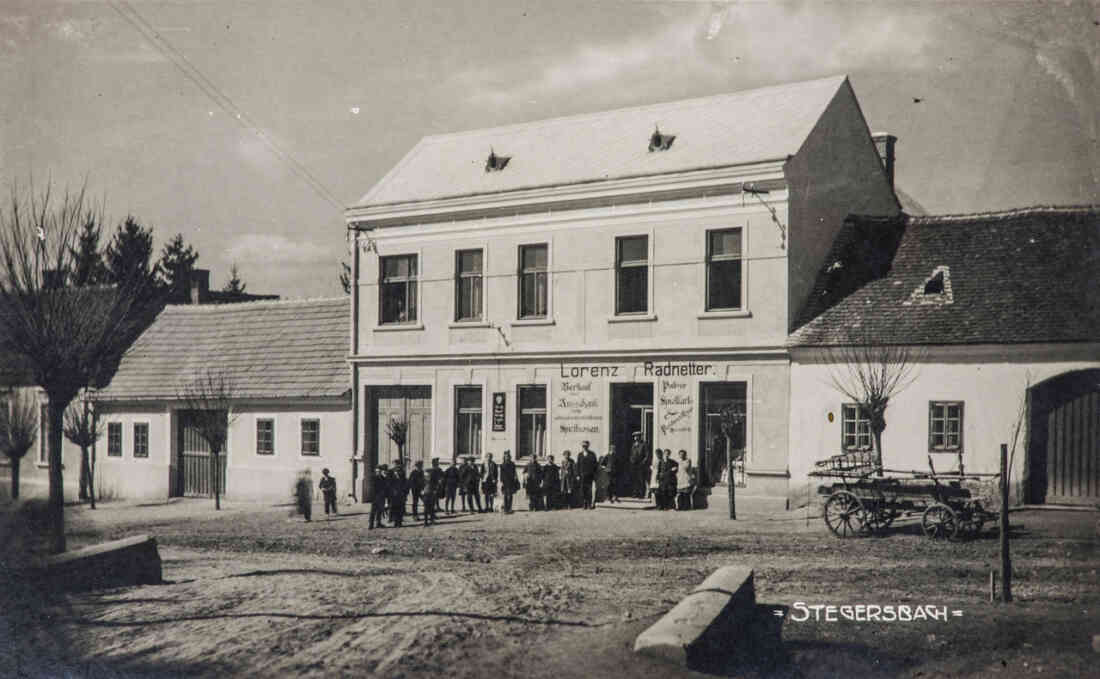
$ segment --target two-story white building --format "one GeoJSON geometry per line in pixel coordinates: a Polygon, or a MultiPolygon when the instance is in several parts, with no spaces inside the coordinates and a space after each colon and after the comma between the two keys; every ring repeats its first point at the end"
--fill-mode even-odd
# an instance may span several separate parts
{"type": "Polygon", "coordinates": [[[834,77],[704,98],[424,138],[345,215],[354,236],[351,364],[357,453],[369,467],[396,459],[397,450],[385,430],[394,417],[410,423],[405,455],[415,460],[512,451],[519,458],[578,449],[584,439],[602,456],[612,446],[629,448],[632,432],[640,431],[652,447],[686,450],[698,464],[703,484],[720,480],[726,456],[718,419],[728,405],[740,416],[745,494],[785,500],[788,485],[790,357],[785,341],[847,214],[897,215],[900,208],[891,181],[848,79],[834,77]]]}

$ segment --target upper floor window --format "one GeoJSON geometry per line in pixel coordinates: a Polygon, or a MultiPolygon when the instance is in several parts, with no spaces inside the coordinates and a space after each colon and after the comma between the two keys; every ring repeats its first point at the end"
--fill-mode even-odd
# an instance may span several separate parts
{"type": "Polygon", "coordinates": [[[929,403],[929,450],[936,452],[957,452],[962,450],[963,402],[953,401],[934,401],[929,403]]]}
{"type": "Polygon", "coordinates": [[[256,455],[274,455],[274,419],[268,418],[262,418],[256,420],[256,455]]]}
{"type": "Polygon", "coordinates": [[[616,239],[616,314],[643,313],[648,312],[648,275],[649,271],[648,252],[648,236],[639,236],[621,237],[616,239]]]}
{"type": "Polygon", "coordinates": [[[133,428],[133,457],[138,458],[147,458],[149,455],[149,423],[134,423],[133,428]]]}
{"type": "Polygon", "coordinates": [[[122,424],[118,422],[109,422],[107,432],[107,455],[111,457],[122,457],[122,424]]]}
{"type": "Polygon", "coordinates": [[[301,455],[306,456],[316,456],[320,455],[320,447],[319,443],[320,429],[320,423],[319,419],[303,419],[301,422],[301,455]]]}
{"type": "Polygon", "coordinates": [[[455,310],[455,321],[477,321],[482,319],[483,311],[483,252],[480,248],[479,249],[461,250],[456,253],[455,310]]]}
{"type": "Polygon", "coordinates": [[[708,232],[706,264],[707,269],[706,284],[706,310],[735,310],[742,308],[742,279],[741,228],[708,232]]]}
{"type": "Polygon", "coordinates": [[[842,449],[846,451],[865,451],[872,449],[872,440],[869,419],[860,407],[856,404],[842,404],[842,449]]]}
{"type": "Polygon", "coordinates": [[[519,249],[519,319],[538,318],[546,318],[548,311],[548,244],[521,245],[519,249]]]}
{"type": "Polygon", "coordinates": [[[417,255],[399,255],[380,258],[380,324],[411,323],[417,321],[417,277],[418,273],[417,255]]]}

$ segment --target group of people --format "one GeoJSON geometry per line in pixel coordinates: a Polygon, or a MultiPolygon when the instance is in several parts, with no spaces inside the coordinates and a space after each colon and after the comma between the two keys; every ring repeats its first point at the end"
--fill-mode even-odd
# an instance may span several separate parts
{"type": "MultiPolygon", "coordinates": [[[[298,474],[294,488],[294,495],[296,502],[297,512],[304,517],[305,522],[311,522],[313,493],[311,475],[308,469],[298,474]]],[[[336,481],[331,475],[329,469],[325,468],[322,471],[322,478],[318,485],[324,499],[324,509],[326,516],[338,514],[337,507],[337,500],[336,481]]]]}
{"type": "Polygon", "coordinates": [[[461,512],[496,512],[495,501],[499,490],[503,496],[503,513],[511,513],[514,495],[520,487],[516,467],[508,451],[504,451],[502,463],[496,463],[491,453],[487,455],[485,462],[480,464],[472,457],[465,457],[460,464],[452,464],[444,471],[438,458],[432,458],[430,469],[424,470],[422,461],[415,462],[413,469],[406,475],[402,462],[376,467],[373,478],[373,495],[368,529],[385,527],[384,520],[390,521],[393,527],[401,527],[406,507],[411,497],[413,518],[419,520],[422,506],[424,526],[436,523],[439,510],[454,515],[456,498],[461,498],[461,512]]]}
{"type": "Polygon", "coordinates": [[[537,458],[532,458],[525,468],[524,488],[528,496],[529,508],[533,511],[572,508],[595,509],[595,496],[594,489],[600,464],[594,451],[589,448],[589,441],[583,441],[575,461],[570,450],[563,451],[561,466],[556,464],[553,455],[548,455],[546,463],[540,464],[537,458]]]}
{"type": "Polygon", "coordinates": [[[693,505],[692,498],[697,482],[695,469],[688,457],[687,450],[678,450],[679,459],[675,458],[671,449],[657,449],[651,452],[640,432],[634,432],[632,444],[629,451],[618,454],[613,447],[605,459],[609,477],[607,494],[610,502],[620,502],[622,497],[653,498],[657,509],[691,509],[693,505]]]}
{"type": "Polygon", "coordinates": [[[687,510],[693,508],[693,497],[696,485],[695,470],[691,463],[685,450],[679,450],[679,460],[674,458],[671,449],[655,449],[649,484],[649,493],[654,500],[657,509],[665,510],[670,509],[687,510]]]}

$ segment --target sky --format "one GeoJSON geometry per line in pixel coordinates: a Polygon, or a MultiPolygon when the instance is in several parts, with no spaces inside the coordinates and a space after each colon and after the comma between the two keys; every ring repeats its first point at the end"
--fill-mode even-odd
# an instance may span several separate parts
{"type": "Polygon", "coordinates": [[[154,229],[156,249],[178,232],[200,252],[199,266],[212,270],[212,286],[222,287],[234,262],[250,291],[294,298],[340,295],[338,275],[348,249],[341,207],[355,204],[422,136],[714,94],[847,73],[872,130],[898,135],[896,184],[932,214],[996,210],[1040,204],[1100,203],[1100,0],[1063,2],[645,2],[423,2],[303,1],[0,0],[0,189],[52,182],[55,187],[86,186],[115,224],[130,213],[154,229]]]}

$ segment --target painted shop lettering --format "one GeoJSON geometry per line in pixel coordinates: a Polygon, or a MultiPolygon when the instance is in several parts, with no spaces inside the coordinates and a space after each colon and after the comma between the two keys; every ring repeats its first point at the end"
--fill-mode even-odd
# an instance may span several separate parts
{"type": "Polygon", "coordinates": [[[618,366],[571,366],[567,369],[564,364],[560,364],[560,377],[565,378],[602,377],[618,377],[618,366]]]}
{"type": "Polygon", "coordinates": [[[662,364],[658,364],[647,361],[643,366],[645,376],[660,377],[673,377],[696,376],[706,375],[711,373],[712,366],[708,364],[702,364],[694,362],[678,363],[667,362],[662,364]]]}
{"type": "Polygon", "coordinates": [[[582,397],[574,398],[561,397],[558,401],[558,407],[565,409],[585,409],[598,407],[598,401],[594,399],[587,399],[582,397]]]}

